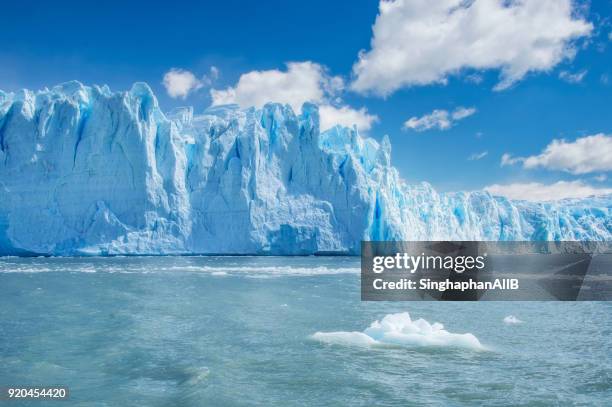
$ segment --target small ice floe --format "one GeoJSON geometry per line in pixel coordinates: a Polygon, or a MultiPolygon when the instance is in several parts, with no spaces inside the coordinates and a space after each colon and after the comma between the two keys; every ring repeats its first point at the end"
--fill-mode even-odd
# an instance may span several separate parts
{"type": "Polygon", "coordinates": [[[413,321],[407,311],[403,313],[387,314],[382,320],[373,322],[370,327],[361,332],[354,331],[350,332],[341,331],[337,332],[317,332],[311,337],[320,342],[350,346],[375,346],[440,347],[460,348],[474,350],[482,350],[486,349],[474,335],[470,333],[460,334],[448,332],[441,323],[431,323],[421,318],[413,321]]]}
{"type": "Polygon", "coordinates": [[[503,320],[504,323],[508,325],[514,325],[523,323],[523,321],[513,315],[507,315],[503,320]]]}

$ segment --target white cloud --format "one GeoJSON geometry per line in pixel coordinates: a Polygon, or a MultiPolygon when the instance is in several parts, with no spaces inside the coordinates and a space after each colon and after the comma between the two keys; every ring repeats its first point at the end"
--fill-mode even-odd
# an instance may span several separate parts
{"type": "Polygon", "coordinates": [[[471,108],[459,107],[454,110],[452,114],[452,119],[455,121],[461,120],[468,117],[472,115],[476,112],[476,109],[472,107],[471,108]]]}
{"type": "Polygon", "coordinates": [[[186,98],[189,93],[202,87],[203,83],[191,72],[186,70],[175,68],[173,68],[166,72],[163,78],[163,84],[169,96],[173,98],[186,98]]]}
{"type": "Polygon", "coordinates": [[[338,77],[331,77],[327,75],[321,65],[309,61],[296,63],[288,63],[286,72],[278,70],[252,71],[241,75],[237,84],[224,90],[210,90],[214,105],[233,103],[246,107],[255,106],[260,107],[270,101],[290,104],[294,111],[299,112],[303,103],[307,101],[318,103],[324,101],[326,88],[342,87],[342,79],[338,77]]]}
{"type": "Polygon", "coordinates": [[[432,129],[445,130],[449,129],[458,121],[466,118],[472,115],[476,112],[475,108],[458,107],[454,111],[450,112],[442,109],[437,109],[421,117],[412,117],[404,123],[404,128],[413,130],[418,132],[432,129]]]}
{"type": "Polygon", "coordinates": [[[387,95],[402,87],[446,82],[449,76],[458,73],[463,69],[500,69],[500,81],[496,86],[497,90],[505,89],[521,79],[529,72],[547,71],[563,60],[573,58],[576,52],[575,39],[589,35],[593,29],[592,24],[577,16],[570,0],[528,0],[516,1],[494,0],[394,0],[381,0],[378,15],[374,25],[370,51],[360,51],[358,60],[353,67],[354,81],[350,86],[356,91],[387,95]]]}
{"type": "Polygon", "coordinates": [[[566,71],[562,71],[558,74],[560,79],[572,84],[578,83],[582,82],[588,71],[586,69],[575,73],[573,73],[566,71]]]}
{"type": "Polygon", "coordinates": [[[484,187],[484,189],[493,195],[502,196],[512,199],[534,201],[538,202],[558,200],[566,198],[585,198],[591,196],[608,194],[612,194],[612,188],[596,188],[578,180],[576,181],[561,181],[551,184],[544,184],[535,182],[527,183],[515,183],[503,185],[496,184],[484,187]]]}
{"type": "Polygon", "coordinates": [[[357,110],[347,106],[336,107],[331,105],[321,105],[319,109],[320,117],[320,126],[322,130],[329,129],[335,125],[339,125],[349,127],[356,125],[359,130],[366,133],[371,127],[374,122],[378,121],[378,117],[374,115],[369,114],[365,108],[363,108],[357,110]]]}
{"type": "Polygon", "coordinates": [[[468,158],[469,161],[476,161],[481,159],[488,155],[488,151],[483,151],[483,152],[471,154],[468,158]]]}
{"type": "Polygon", "coordinates": [[[275,102],[289,104],[295,112],[300,112],[303,102],[310,102],[318,104],[320,108],[321,129],[325,130],[336,124],[351,126],[355,124],[360,131],[367,131],[378,118],[368,113],[366,108],[355,109],[342,103],[339,97],[344,88],[344,81],[340,76],[330,76],[322,65],[309,61],[288,63],[285,71],[278,70],[252,71],[241,75],[237,83],[223,90],[211,89],[211,96],[213,105],[235,103],[243,107],[260,107],[269,102],[275,102]]]}
{"type": "Polygon", "coordinates": [[[607,175],[605,174],[602,174],[595,176],[594,179],[599,182],[603,182],[607,180],[607,175]]]}
{"type": "Polygon", "coordinates": [[[506,153],[502,157],[501,166],[521,163],[525,169],[531,169],[540,167],[553,170],[560,170],[575,174],[583,174],[600,171],[612,171],[612,135],[599,134],[583,137],[571,142],[564,140],[553,140],[544,150],[541,154],[527,157],[513,157],[506,153]]]}
{"type": "Polygon", "coordinates": [[[451,126],[451,119],[448,111],[444,110],[435,110],[431,113],[420,117],[412,117],[404,123],[404,128],[411,129],[417,131],[423,131],[435,128],[442,130],[449,129],[451,126]]]}
{"type": "Polygon", "coordinates": [[[519,163],[523,161],[523,158],[518,157],[518,158],[513,157],[509,154],[508,153],[504,153],[501,158],[501,166],[505,166],[512,165],[519,163]]]}
{"type": "Polygon", "coordinates": [[[219,76],[219,69],[211,65],[209,75],[204,75],[200,78],[198,78],[190,71],[178,68],[172,68],[164,74],[163,80],[163,84],[169,96],[173,98],[180,98],[184,99],[192,92],[206,86],[210,86],[219,76]]]}

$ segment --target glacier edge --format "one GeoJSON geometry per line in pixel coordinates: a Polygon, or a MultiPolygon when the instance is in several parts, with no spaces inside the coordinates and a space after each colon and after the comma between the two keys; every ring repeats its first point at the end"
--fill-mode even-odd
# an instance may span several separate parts
{"type": "Polygon", "coordinates": [[[85,86],[75,81],[39,91],[0,92],[0,255],[229,254],[261,254],[300,255],[322,253],[359,253],[360,240],[612,240],[612,196],[541,203],[513,201],[484,192],[439,193],[426,183],[407,185],[391,163],[391,146],[387,137],[380,142],[360,136],[355,129],[336,127],[321,133],[317,106],[305,103],[299,116],[289,106],[271,103],[260,109],[241,109],[234,105],[210,108],[197,116],[191,108],[178,108],[164,115],[149,85],[136,82],[128,92],[113,92],[106,86],[85,86]]]}

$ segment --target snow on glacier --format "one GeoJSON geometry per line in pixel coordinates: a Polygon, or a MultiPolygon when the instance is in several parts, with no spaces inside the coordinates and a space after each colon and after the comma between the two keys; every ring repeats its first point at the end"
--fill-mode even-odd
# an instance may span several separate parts
{"type": "Polygon", "coordinates": [[[233,105],[210,108],[200,115],[195,115],[192,108],[180,108],[164,114],[148,84],[136,83],[128,92],[113,92],[106,86],[84,86],[77,82],[69,82],[50,89],[10,93],[0,92],[0,254],[99,254],[244,253],[269,254],[358,253],[361,240],[612,240],[612,196],[544,203],[513,201],[481,192],[437,193],[429,184],[407,185],[391,165],[391,145],[386,137],[380,142],[360,136],[355,129],[336,127],[320,134],[318,108],[306,103],[298,116],[289,106],[271,103],[260,109],[241,109],[233,105]]]}

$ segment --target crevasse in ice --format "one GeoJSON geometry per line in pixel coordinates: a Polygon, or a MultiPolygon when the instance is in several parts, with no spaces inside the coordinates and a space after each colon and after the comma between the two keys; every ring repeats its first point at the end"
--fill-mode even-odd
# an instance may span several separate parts
{"type": "Polygon", "coordinates": [[[545,203],[512,201],[483,192],[438,193],[427,184],[409,185],[402,181],[396,169],[391,166],[391,145],[386,137],[381,143],[358,135],[355,129],[336,127],[320,134],[317,106],[305,104],[299,116],[288,106],[271,103],[260,109],[241,109],[236,106],[213,107],[196,116],[191,108],[180,108],[164,115],[148,85],[139,82],[126,92],[111,92],[109,88],[69,82],[47,90],[0,93],[0,254],[112,254],[245,253],[266,254],[359,253],[360,240],[612,240],[612,196],[545,203]]]}

